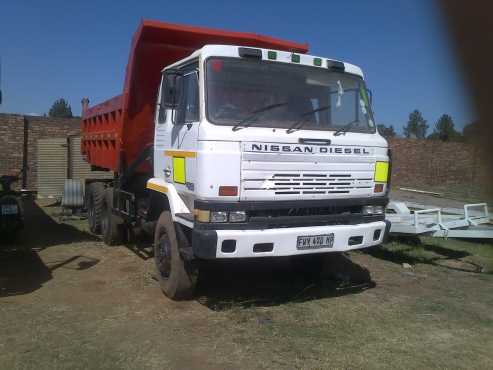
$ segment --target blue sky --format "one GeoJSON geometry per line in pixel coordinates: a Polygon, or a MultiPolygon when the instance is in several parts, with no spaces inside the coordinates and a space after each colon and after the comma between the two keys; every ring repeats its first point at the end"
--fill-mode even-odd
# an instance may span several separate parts
{"type": "Polygon", "coordinates": [[[54,100],[60,97],[68,99],[75,114],[80,114],[80,99],[87,95],[93,104],[119,94],[123,84],[131,37],[141,18],[149,18],[170,22],[259,33],[311,44],[309,53],[348,61],[362,67],[374,96],[374,107],[377,123],[392,124],[400,133],[412,109],[419,109],[432,127],[442,113],[450,114],[459,128],[475,119],[475,114],[471,109],[466,87],[447,35],[443,20],[436,4],[432,0],[324,1],[305,2],[295,1],[188,1],[180,2],[141,0],[99,1],[17,0],[3,1],[0,7],[0,56],[2,60],[2,87],[5,102],[0,106],[0,112],[29,113],[46,113],[54,100]]]}

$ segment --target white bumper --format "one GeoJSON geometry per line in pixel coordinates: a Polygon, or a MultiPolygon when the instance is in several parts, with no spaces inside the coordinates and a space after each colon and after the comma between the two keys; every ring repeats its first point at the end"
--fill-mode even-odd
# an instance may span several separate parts
{"type": "Polygon", "coordinates": [[[382,221],[353,225],[340,225],[305,227],[285,228],[258,230],[217,230],[217,239],[216,258],[237,258],[254,257],[287,256],[303,254],[337,252],[341,252],[368,247],[381,244],[384,237],[386,224],[382,221]],[[298,236],[315,236],[334,233],[334,242],[332,248],[323,248],[304,250],[297,249],[297,240],[298,236]],[[226,253],[222,251],[222,245],[225,240],[236,240],[236,249],[232,252],[226,253]],[[254,252],[254,245],[264,243],[273,243],[272,251],[266,252],[254,252]],[[362,237],[362,242],[357,244],[350,245],[349,239],[352,237],[362,237]],[[374,238],[376,230],[380,230],[378,237],[374,238]]]}

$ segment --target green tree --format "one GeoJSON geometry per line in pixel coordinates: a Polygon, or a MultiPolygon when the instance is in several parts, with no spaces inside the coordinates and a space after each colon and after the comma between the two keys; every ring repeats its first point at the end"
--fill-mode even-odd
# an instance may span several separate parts
{"type": "Polygon", "coordinates": [[[409,119],[407,124],[404,128],[404,136],[407,138],[411,138],[424,139],[426,136],[426,132],[428,128],[427,121],[423,117],[419,110],[415,110],[409,114],[409,119]]]}
{"type": "Polygon", "coordinates": [[[459,132],[455,130],[454,123],[450,115],[444,114],[436,121],[433,133],[428,136],[429,139],[432,139],[444,141],[455,141],[459,140],[463,137],[459,132]]]}
{"type": "Polygon", "coordinates": [[[53,103],[53,104],[49,111],[49,116],[51,117],[72,118],[73,116],[71,109],[71,106],[69,105],[65,99],[61,98],[57,100],[53,103]]]}
{"type": "Polygon", "coordinates": [[[378,124],[377,127],[378,132],[383,136],[386,138],[391,138],[396,136],[396,133],[394,129],[393,125],[388,126],[388,127],[383,124],[378,124]]]}

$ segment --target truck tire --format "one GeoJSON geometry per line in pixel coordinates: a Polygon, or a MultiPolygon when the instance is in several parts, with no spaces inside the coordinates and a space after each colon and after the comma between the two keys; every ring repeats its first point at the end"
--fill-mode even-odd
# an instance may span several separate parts
{"type": "Polygon", "coordinates": [[[181,300],[193,298],[194,289],[196,284],[196,272],[191,261],[185,260],[180,252],[180,248],[186,247],[186,241],[178,228],[183,227],[173,222],[171,215],[169,211],[163,211],[160,216],[156,224],[154,236],[154,256],[159,284],[164,294],[174,300],[181,300]]]}
{"type": "Polygon", "coordinates": [[[122,220],[117,216],[113,214],[113,188],[107,188],[104,193],[101,211],[101,231],[104,243],[109,246],[112,246],[120,244],[123,242],[124,226],[122,220]]]}
{"type": "Polygon", "coordinates": [[[99,235],[101,232],[101,221],[102,211],[105,189],[104,184],[100,182],[94,182],[89,184],[86,194],[86,205],[88,217],[88,222],[90,231],[95,234],[99,235]]]}

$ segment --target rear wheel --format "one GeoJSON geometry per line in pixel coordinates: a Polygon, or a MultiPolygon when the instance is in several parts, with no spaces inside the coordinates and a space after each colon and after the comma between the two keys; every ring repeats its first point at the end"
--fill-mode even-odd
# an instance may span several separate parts
{"type": "Polygon", "coordinates": [[[124,239],[124,226],[122,220],[117,216],[113,214],[113,188],[107,188],[104,193],[101,211],[101,231],[103,240],[106,244],[111,246],[121,244],[124,239]]]}
{"type": "Polygon", "coordinates": [[[100,234],[101,230],[101,223],[102,211],[104,196],[105,191],[104,184],[100,182],[95,182],[88,185],[88,188],[86,194],[86,205],[88,216],[88,222],[90,231],[95,234],[100,234]]]}
{"type": "Polygon", "coordinates": [[[165,295],[172,299],[177,300],[190,299],[193,295],[194,290],[197,278],[197,270],[192,261],[184,259],[180,251],[181,248],[186,248],[188,244],[182,229],[182,226],[173,222],[171,215],[169,211],[163,211],[157,222],[154,235],[154,257],[160,286],[165,295]]]}

